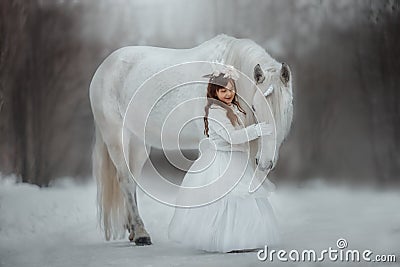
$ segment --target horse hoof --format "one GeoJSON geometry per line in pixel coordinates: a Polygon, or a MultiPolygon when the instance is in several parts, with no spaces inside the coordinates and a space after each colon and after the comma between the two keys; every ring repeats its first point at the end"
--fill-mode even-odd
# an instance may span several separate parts
{"type": "Polygon", "coordinates": [[[150,245],[152,244],[150,237],[140,237],[135,240],[135,244],[139,246],[150,245]]]}
{"type": "Polygon", "coordinates": [[[133,231],[129,234],[129,238],[130,242],[133,242],[134,240],[134,235],[133,231]]]}

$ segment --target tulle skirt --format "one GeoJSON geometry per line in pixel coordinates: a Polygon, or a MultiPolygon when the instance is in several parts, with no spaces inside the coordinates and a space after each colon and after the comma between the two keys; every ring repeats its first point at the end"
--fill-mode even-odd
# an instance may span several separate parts
{"type": "MultiPolygon", "coordinates": [[[[237,151],[222,151],[208,150],[203,153],[202,160],[214,157],[212,164],[200,172],[189,172],[193,169],[200,168],[201,160],[195,161],[184,178],[182,186],[188,187],[204,185],[213,181],[225,173],[228,165],[231,173],[242,174],[242,177],[229,192],[217,200],[205,205],[194,207],[176,207],[168,231],[169,238],[174,241],[191,247],[207,251],[224,252],[235,250],[263,248],[266,244],[270,246],[280,243],[280,235],[273,209],[268,199],[270,192],[274,190],[274,185],[267,179],[265,187],[261,186],[255,193],[248,193],[249,185],[255,170],[248,162],[248,153],[237,151]]],[[[192,194],[192,198],[197,197],[192,194]]]]}

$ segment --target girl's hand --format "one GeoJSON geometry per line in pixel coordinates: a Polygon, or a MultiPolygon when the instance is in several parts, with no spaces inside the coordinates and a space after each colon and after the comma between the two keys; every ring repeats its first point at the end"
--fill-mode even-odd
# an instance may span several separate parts
{"type": "Polygon", "coordinates": [[[256,127],[257,134],[260,138],[260,136],[268,135],[272,135],[274,129],[273,125],[265,122],[260,122],[262,123],[258,123],[255,125],[256,127]]]}

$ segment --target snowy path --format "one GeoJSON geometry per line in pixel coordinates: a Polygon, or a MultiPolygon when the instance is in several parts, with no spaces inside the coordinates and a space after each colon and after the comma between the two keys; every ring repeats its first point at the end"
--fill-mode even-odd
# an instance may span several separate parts
{"type": "MultiPolygon", "coordinates": [[[[169,242],[166,235],[168,223],[172,215],[173,209],[155,201],[140,192],[139,199],[140,208],[144,221],[153,240],[153,246],[137,247],[128,242],[127,239],[109,242],[105,242],[97,226],[95,201],[96,193],[95,183],[79,186],[67,181],[53,188],[43,189],[30,185],[21,184],[15,185],[9,180],[0,180],[0,266],[91,266],[95,267],[108,266],[268,266],[298,265],[300,263],[273,261],[258,261],[256,253],[229,254],[207,253],[186,248],[169,242]]],[[[331,188],[319,183],[314,183],[302,189],[281,185],[271,199],[279,221],[284,242],[279,249],[284,249],[288,252],[293,249],[313,249],[318,252],[329,247],[336,249],[336,240],[341,237],[347,240],[349,249],[370,249],[376,254],[396,254],[397,263],[373,264],[369,266],[397,266],[400,261],[400,214],[399,210],[400,192],[378,192],[366,189],[351,189],[344,187],[331,188]]],[[[322,265],[337,266],[346,266],[351,264],[325,260],[322,265]]],[[[320,262],[304,262],[303,266],[321,266],[320,262]]]]}

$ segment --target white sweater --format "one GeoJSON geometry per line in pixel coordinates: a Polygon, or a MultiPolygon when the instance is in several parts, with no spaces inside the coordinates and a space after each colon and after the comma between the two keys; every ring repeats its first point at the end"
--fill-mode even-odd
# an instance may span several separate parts
{"type": "Polygon", "coordinates": [[[225,151],[238,151],[249,152],[249,146],[248,142],[255,139],[259,137],[257,133],[256,124],[251,125],[246,127],[243,126],[245,122],[245,114],[239,111],[235,105],[230,106],[238,117],[238,118],[241,123],[242,124],[233,126],[226,114],[227,112],[223,107],[213,104],[211,104],[209,111],[208,121],[209,129],[209,141],[215,144],[215,149],[225,151]]]}

